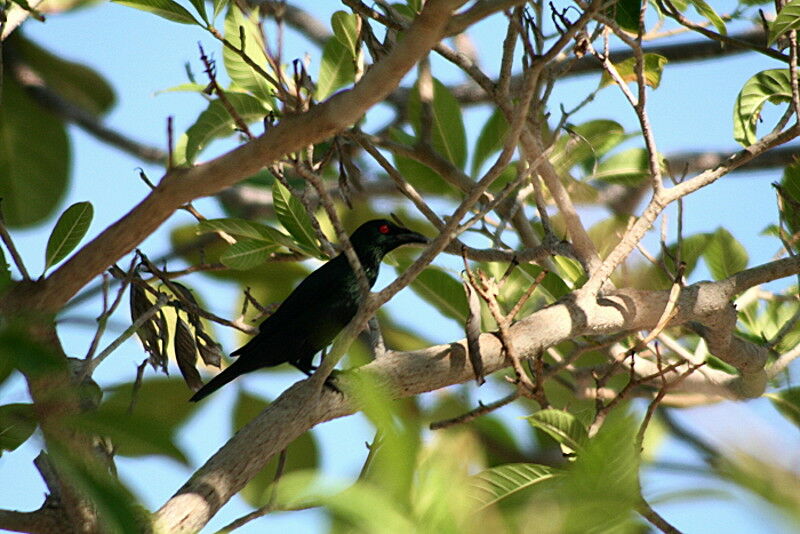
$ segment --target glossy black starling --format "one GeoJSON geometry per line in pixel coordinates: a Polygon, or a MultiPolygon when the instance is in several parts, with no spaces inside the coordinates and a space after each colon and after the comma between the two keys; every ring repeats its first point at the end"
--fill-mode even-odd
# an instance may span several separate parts
{"type": "MultiPolygon", "coordinates": [[[[305,278],[272,315],[268,317],[260,324],[258,334],[246,344],[232,353],[236,361],[211,380],[191,397],[190,401],[199,401],[240,375],[264,367],[271,367],[287,362],[310,376],[315,368],[312,364],[313,357],[331,342],[356,314],[361,296],[358,279],[343,251],[305,278]]],[[[375,284],[382,258],[389,252],[403,244],[428,242],[424,236],[386,220],[381,219],[364,222],[350,237],[350,241],[359,258],[370,287],[375,284]]]]}

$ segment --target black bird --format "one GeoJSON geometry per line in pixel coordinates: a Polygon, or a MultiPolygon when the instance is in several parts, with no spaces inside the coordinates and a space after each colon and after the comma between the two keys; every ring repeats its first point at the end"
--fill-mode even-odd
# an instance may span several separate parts
{"type": "MultiPolygon", "coordinates": [[[[212,379],[193,395],[190,400],[195,402],[204,398],[240,375],[264,367],[271,367],[287,362],[310,376],[315,368],[312,364],[314,355],[328,345],[356,314],[361,297],[359,281],[343,252],[307,276],[276,310],[260,324],[258,334],[230,355],[238,357],[236,361],[212,379]]],[[[362,266],[370,287],[375,284],[382,258],[393,249],[408,243],[428,243],[428,238],[383,218],[363,223],[349,238],[362,266]]]]}

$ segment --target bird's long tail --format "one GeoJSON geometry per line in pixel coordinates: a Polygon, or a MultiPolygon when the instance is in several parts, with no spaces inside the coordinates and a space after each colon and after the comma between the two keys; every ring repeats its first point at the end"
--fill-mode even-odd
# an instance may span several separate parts
{"type": "Polygon", "coordinates": [[[231,365],[215,376],[194,394],[189,400],[192,402],[196,402],[201,400],[236,378],[249,370],[240,364],[241,360],[237,360],[231,365]]]}

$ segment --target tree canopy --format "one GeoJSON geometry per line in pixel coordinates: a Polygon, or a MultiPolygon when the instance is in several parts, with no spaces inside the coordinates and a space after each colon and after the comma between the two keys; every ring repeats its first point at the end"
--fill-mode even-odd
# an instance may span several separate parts
{"type": "Polygon", "coordinates": [[[681,531],[688,515],[681,503],[718,498],[719,486],[743,491],[786,525],[800,524],[800,484],[792,450],[777,458],[713,439],[689,425],[692,407],[715,405],[733,415],[741,403],[758,404],[758,417],[777,418],[792,432],[800,423],[800,391],[794,384],[800,334],[798,290],[800,209],[798,42],[800,0],[772,3],[749,0],[723,7],[700,0],[609,1],[423,0],[330,3],[122,0],[100,7],[81,0],[10,1],[0,5],[2,56],[0,117],[0,392],[24,396],[0,402],[0,451],[13,463],[28,449],[48,491],[38,510],[0,509],[0,528],[24,532],[196,532],[214,520],[230,531],[268,525],[273,513],[318,509],[334,532],[530,532],[681,531]],[[213,417],[236,430],[226,443],[209,443],[198,460],[180,438],[198,410],[188,399],[312,269],[341,252],[355,256],[347,237],[362,221],[390,217],[431,239],[425,247],[399,249],[387,256],[378,289],[363,292],[358,313],[330,347],[313,376],[288,382],[282,369],[258,371],[289,384],[275,399],[237,378],[231,414],[214,407],[213,417]],[[188,60],[179,86],[148,78],[135,87],[115,88],[104,73],[37,41],[29,27],[75,12],[108,9],[163,21],[173,34],[202,36],[194,56],[165,46],[145,63],[188,60]],[[143,198],[119,194],[125,213],[97,228],[109,181],[73,173],[73,140],[84,132],[138,162],[143,198]],[[368,424],[367,446],[351,453],[361,468],[344,480],[329,475],[317,426],[358,412],[368,424]],[[164,138],[142,141],[109,118],[130,96],[157,91],[188,105],[159,123],[164,138]],[[169,459],[190,473],[172,495],[152,507],[134,488],[158,485],[143,472],[117,476],[116,460],[146,463],[153,454],[169,459]],[[237,518],[225,506],[238,494],[253,511],[237,518]],[[21,246],[29,230],[49,236],[41,247],[21,246]],[[688,475],[673,492],[657,482],[674,473],[688,475]],[[415,296],[412,305],[386,304],[402,290],[415,296]],[[81,183],[94,197],[65,202],[81,183]],[[692,456],[675,462],[668,452],[676,447],[692,456]],[[774,194],[768,214],[755,199],[774,194]],[[324,386],[335,367],[339,369],[334,388],[324,386]],[[687,483],[689,473],[711,483],[687,483]],[[154,233],[169,240],[154,246],[154,233]]]}

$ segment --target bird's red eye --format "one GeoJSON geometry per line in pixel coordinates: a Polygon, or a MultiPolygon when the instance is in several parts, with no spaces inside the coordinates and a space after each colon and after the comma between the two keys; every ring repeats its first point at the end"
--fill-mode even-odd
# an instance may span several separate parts
{"type": "Polygon", "coordinates": [[[390,230],[390,229],[389,225],[385,224],[384,224],[380,226],[379,227],[378,229],[381,234],[389,234],[390,230]]]}

